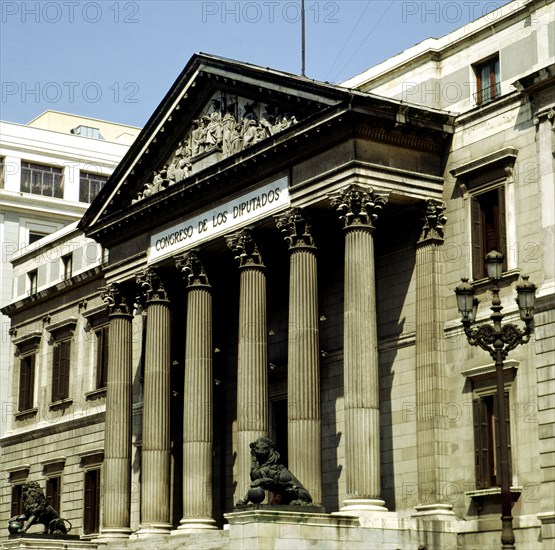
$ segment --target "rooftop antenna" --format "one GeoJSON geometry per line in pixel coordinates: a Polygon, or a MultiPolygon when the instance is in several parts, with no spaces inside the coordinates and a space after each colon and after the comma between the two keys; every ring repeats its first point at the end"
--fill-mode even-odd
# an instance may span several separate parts
{"type": "Polygon", "coordinates": [[[305,2],[306,1],[302,0],[301,5],[301,10],[302,32],[302,64],[301,75],[306,77],[306,73],[305,46],[305,27],[306,23],[305,16],[305,2]]]}

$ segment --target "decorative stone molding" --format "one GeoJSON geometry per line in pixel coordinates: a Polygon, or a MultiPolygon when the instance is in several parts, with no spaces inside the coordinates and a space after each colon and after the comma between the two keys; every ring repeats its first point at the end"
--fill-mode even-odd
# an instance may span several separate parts
{"type": "Polygon", "coordinates": [[[130,310],[126,296],[121,291],[120,286],[116,283],[111,283],[106,286],[99,289],[101,293],[101,298],[105,303],[109,310],[109,315],[130,315],[130,310]]]}
{"type": "Polygon", "coordinates": [[[176,267],[181,271],[182,275],[186,282],[188,287],[200,287],[198,286],[210,287],[210,285],[204,266],[200,259],[197,251],[190,251],[176,258],[176,267]]]}
{"type": "Polygon", "coordinates": [[[388,196],[381,194],[376,194],[373,189],[369,186],[358,184],[354,184],[329,196],[332,206],[335,207],[345,224],[345,229],[356,227],[366,227],[374,231],[374,223],[377,219],[379,211],[384,207],[388,200],[388,196]]]}
{"type": "Polygon", "coordinates": [[[423,219],[424,223],[420,239],[421,241],[432,238],[442,240],[444,236],[444,226],[447,222],[447,218],[444,214],[446,209],[446,206],[444,202],[434,199],[426,199],[426,210],[423,219]]]}
{"type": "Polygon", "coordinates": [[[47,325],[45,328],[49,335],[49,343],[53,343],[57,340],[59,340],[64,337],[68,337],[73,338],[75,330],[78,320],[74,317],[70,317],[59,322],[52,324],[47,325]]]}
{"type": "Polygon", "coordinates": [[[288,244],[290,250],[302,248],[316,249],[313,238],[310,232],[310,226],[307,220],[299,208],[293,208],[283,213],[276,217],[276,223],[277,227],[284,235],[284,239],[288,244]]]}
{"type": "Polygon", "coordinates": [[[235,259],[239,261],[239,268],[263,268],[265,267],[259,251],[258,247],[249,230],[243,230],[231,235],[226,236],[226,240],[228,247],[232,250],[235,255],[235,259]]]}
{"type": "Polygon", "coordinates": [[[136,275],[136,282],[139,288],[139,295],[136,301],[141,302],[142,298],[146,298],[146,302],[157,301],[168,301],[168,296],[164,284],[157,271],[151,268],[147,268],[136,275]]]}
{"type": "Polygon", "coordinates": [[[495,177],[507,177],[512,180],[513,173],[513,169],[518,153],[518,149],[511,147],[504,148],[479,158],[465,163],[449,171],[451,175],[459,180],[465,186],[462,190],[466,192],[466,187],[471,186],[465,182],[471,182],[478,179],[481,173],[488,171],[495,171],[495,173],[489,176],[488,182],[495,177]]]}
{"type": "MultiPolygon", "coordinates": [[[[12,340],[13,344],[15,345],[16,349],[15,355],[18,356],[25,352],[31,352],[37,350],[42,336],[42,331],[32,331],[12,340]]],[[[14,333],[18,333],[17,332],[14,328],[14,333]]]]}

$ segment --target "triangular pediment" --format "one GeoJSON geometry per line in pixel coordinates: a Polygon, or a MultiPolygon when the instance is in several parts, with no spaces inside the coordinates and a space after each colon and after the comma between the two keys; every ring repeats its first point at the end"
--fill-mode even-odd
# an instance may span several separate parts
{"type": "Polygon", "coordinates": [[[146,201],[172,187],[183,185],[207,168],[251,150],[263,143],[287,132],[304,120],[337,104],[347,97],[348,91],[335,86],[318,83],[301,77],[233,61],[199,54],[193,57],[152,116],[85,215],[80,226],[85,230],[104,220],[146,201]]]}

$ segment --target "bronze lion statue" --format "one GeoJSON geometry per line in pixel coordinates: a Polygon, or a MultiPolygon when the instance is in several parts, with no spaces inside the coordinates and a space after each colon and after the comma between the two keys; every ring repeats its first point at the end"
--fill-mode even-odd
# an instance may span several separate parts
{"type": "Polygon", "coordinates": [[[71,529],[71,522],[60,517],[58,513],[53,507],[49,505],[43,491],[38,482],[30,481],[23,486],[22,497],[24,514],[10,518],[8,525],[8,529],[11,534],[24,533],[32,526],[36,524],[40,524],[44,526],[44,534],[61,535],[66,535],[71,529]],[[70,524],[67,529],[65,523],[70,524]]]}
{"type": "Polygon", "coordinates": [[[250,444],[251,454],[251,468],[250,472],[251,484],[246,496],[236,503],[238,507],[244,507],[250,502],[257,504],[263,501],[265,496],[264,490],[270,491],[273,495],[270,501],[271,504],[298,505],[311,505],[312,497],[299,481],[280,461],[280,455],[271,439],[262,436],[250,444]]]}

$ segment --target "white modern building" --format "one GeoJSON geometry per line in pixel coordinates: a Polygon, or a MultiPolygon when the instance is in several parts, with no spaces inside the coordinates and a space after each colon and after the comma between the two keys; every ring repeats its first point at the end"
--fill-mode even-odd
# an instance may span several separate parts
{"type": "MultiPolygon", "coordinates": [[[[0,120],[0,248],[2,257],[0,264],[0,308],[11,301],[14,289],[11,259],[31,248],[42,238],[80,219],[85,211],[138,134],[140,128],[48,110],[25,125],[0,120]]],[[[1,405],[0,434],[5,431],[6,417],[15,405],[8,396],[9,338],[10,319],[0,314],[0,401],[1,405]]],[[[43,285],[46,281],[44,267],[37,269],[37,279],[33,284],[43,285]]],[[[31,290],[31,282],[21,282],[24,293],[31,290]]]]}

